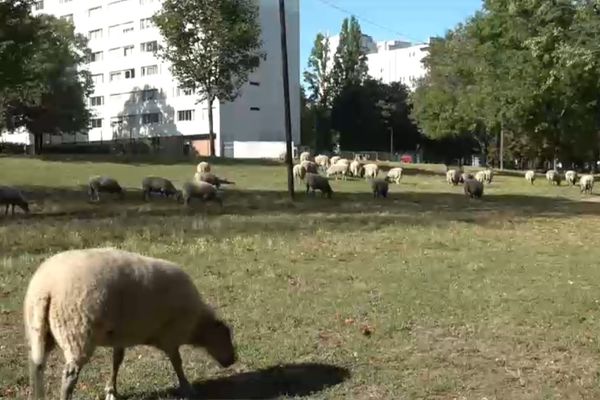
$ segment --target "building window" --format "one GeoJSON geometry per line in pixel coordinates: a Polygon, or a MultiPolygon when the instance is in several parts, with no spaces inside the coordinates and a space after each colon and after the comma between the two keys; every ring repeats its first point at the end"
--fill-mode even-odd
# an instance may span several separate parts
{"type": "Polygon", "coordinates": [[[149,66],[145,66],[141,67],[141,72],[142,76],[153,75],[158,74],[158,66],[156,65],[151,65],[149,66]]]}
{"type": "Polygon", "coordinates": [[[122,52],[121,53],[121,48],[114,48],[109,50],[110,58],[115,59],[113,58],[118,58],[121,56],[122,52]]]}
{"type": "Polygon", "coordinates": [[[142,114],[142,123],[145,124],[154,124],[159,122],[159,114],[157,113],[149,113],[145,114],[142,114]]]}
{"type": "Polygon", "coordinates": [[[149,90],[143,90],[142,93],[142,101],[146,101],[155,100],[157,99],[158,90],[156,89],[151,89],[149,90]]]}
{"type": "Polygon", "coordinates": [[[90,8],[88,11],[88,16],[91,17],[96,17],[101,13],[102,7],[93,7],[95,8],[90,8]]]}
{"type": "Polygon", "coordinates": [[[178,111],[178,121],[192,121],[194,118],[194,110],[182,110],[178,111]]]}
{"type": "Polygon", "coordinates": [[[250,110],[253,111],[260,111],[260,107],[250,107],[250,110]]]}
{"type": "Polygon", "coordinates": [[[97,51],[99,52],[92,52],[90,56],[90,62],[95,62],[102,61],[103,57],[103,52],[101,51],[97,51]]]}
{"type": "Polygon", "coordinates": [[[91,40],[98,39],[102,38],[102,29],[95,29],[97,30],[93,30],[89,31],[88,38],[91,40]]]}
{"type": "Polygon", "coordinates": [[[122,72],[120,71],[110,72],[110,80],[111,82],[116,81],[118,81],[122,79],[122,72]]]}
{"type": "Polygon", "coordinates": [[[90,120],[90,126],[92,129],[95,128],[101,128],[102,126],[102,119],[98,118],[95,118],[90,120]]]}
{"type": "Polygon", "coordinates": [[[44,8],[44,0],[34,1],[33,6],[34,10],[40,10],[44,8]]]}
{"type": "Polygon", "coordinates": [[[95,97],[90,97],[90,105],[93,106],[102,106],[104,103],[104,97],[102,96],[93,96],[95,97]]]}
{"type": "Polygon", "coordinates": [[[133,32],[134,30],[134,29],[133,25],[129,25],[129,26],[124,27],[122,32],[124,33],[122,34],[127,34],[133,32]]]}
{"type": "Polygon", "coordinates": [[[123,56],[126,57],[130,56],[132,55],[134,50],[134,46],[132,45],[128,46],[123,47],[123,56]]]}
{"type": "Polygon", "coordinates": [[[124,70],[125,79],[131,79],[135,78],[135,69],[131,68],[133,69],[130,69],[124,70]]]}
{"type": "Polygon", "coordinates": [[[151,41],[149,42],[141,43],[141,45],[140,47],[142,52],[155,52],[158,50],[158,46],[157,41],[151,41]]]}
{"type": "Polygon", "coordinates": [[[100,84],[104,82],[104,75],[102,74],[95,74],[91,76],[92,81],[96,86],[96,84],[100,84]]]}
{"type": "Polygon", "coordinates": [[[151,18],[145,18],[140,20],[140,30],[148,29],[153,27],[153,24],[151,18]]]}
{"type": "Polygon", "coordinates": [[[193,89],[189,88],[185,88],[177,87],[175,90],[175,97],[184,96],[191,96],[193,93],[193,89]]]}
{"type": "Polygon", "coordinates": [[[249,84],[253,86],[260,86],[260,82],[254,81],[250,81],[249,84]]]}
{"type": "Polygon", "coordinates": [[[61,20],[62,19],[71,23],[73,23],[73,14],[69,14],[61,16],[61,20]]]}

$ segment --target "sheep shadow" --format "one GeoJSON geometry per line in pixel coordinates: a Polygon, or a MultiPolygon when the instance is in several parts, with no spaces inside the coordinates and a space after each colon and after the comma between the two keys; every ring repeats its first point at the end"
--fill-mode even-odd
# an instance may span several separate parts
{"type": "MultiPolygon", "coordinates": [[[[193,384],[195,392],[194,399],[273,399],[283,396],[302,397],[307,396],[344,382],[351,376],[348,369],[332,365],[316,363],[302,363],[300,364],[287,364],[269,367],[255,371],[242,373],[226,377],[197,382],[193,384]]],[[[172,399],[177,398],[176,389],[172,388],[164,391],[140,397],[144,400],[172,399]]]]}

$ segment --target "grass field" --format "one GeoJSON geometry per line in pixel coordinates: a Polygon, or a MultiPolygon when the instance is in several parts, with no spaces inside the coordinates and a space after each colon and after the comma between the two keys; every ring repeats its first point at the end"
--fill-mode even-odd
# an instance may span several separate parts
{"type": "MultiPolygon", "coordinates": [[[[297,202],[291,203],[285,195],[285,170],[282,166],[221,164],[214,167],[216,173],[237,183],[225,190],[225,207],[196,205],[192,210],[162,198],[147,204],[140,199],[139,183],[146,174],[171,178],[178,186],[195,173],[193,164],[168,165],[38,161],[21,158],[0,158],[0,183],[21,186],[33,202],[31,215],[0,218],[0,398],[26,398],[27,374],[21,307],[26,284],[40,260],[71,247],[114,246],[176,261],[189,272],[207,299],[232,326],[241,361],[230,369],[222,370],[200,350],[183,349],[184,370],[205,398],[273,398],[281,396],[323,399],[600,399],[600,245],[600,206],[595,195],[581,195],[577,188],[551,186],[540,177],[532,187],[521,177],[497,176],[481,200],[466,200],[461,188],[446,185],[442,168],[408,169],[401,185],[393,185],[389,199],[373,199],[364,181],[333,182],[334,199],[308,198],[299,189],[297,202]],[[99,204],[88,204],[84,186],[90,174],[112,174],[129,190],[123,203],[108,198],[99,204]],[[365,336],[366,324],[373,332],[365,336]]],[[[135,400],[168,399],[176,380],[165,356],[149,347],[129,349],[119,376],[119,390],[125,398],[135,400]]],[[[110,371],[109,350],[99,349],[79,380],[76,398],[103,399],[103,388],[110,371]]],[[[53,352],[46,373],[50,399],[57,395],[62,362],[61,352],[53,352]]]]}

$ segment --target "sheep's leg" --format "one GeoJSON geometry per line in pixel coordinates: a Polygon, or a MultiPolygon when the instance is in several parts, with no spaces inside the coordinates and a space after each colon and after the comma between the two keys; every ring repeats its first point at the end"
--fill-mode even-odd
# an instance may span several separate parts
{"type": "Polygon", "coordinates": [[[81,368],[83,363],[81,362],[69,361],[65,363],[62,377],[61,396],[60,400],[72,400],[73,396],[73,392],[78,379],[81,368]]]}
{"type": "Polygon", "coordinates": [[[31,400],[39,400],[44,399],[44,371],[48,354],[52,351],[55,346],[54,338],[50,335],[47,335],[44,344],[44,352],[41,360],[34,360],[30,353],[29,364],[30,383],[31,391],[28,398],[31,400]]]}
{"type": "Polygon", "coordinates": [[[124,357],[124,348],[120,347],[113,347],[113,359],[112,372],[111,377],[107,384],[106,389],[105,387],[106,396],[105,400],[116,400],[117,396],[117,392],[116,390],[117,384],[117,380],[118,372],[124,357]]]}
{"type": "Polygon", "coordinates": [[[183,370],[181,357],[178,349],[174,349],[172,350],[166,351],[168,357],[172,365],[177,377],[179,384],[181,394],[188,397],[192,397],[193,393],[192,387],[186,377],[183,370]]]}
{"type": "Polygon", "coordinates": [[[15,214],[15,206],[14,202],[11,206],[11,215],[14,216],[15,214]]]}
{"type": "Polygon", "coordinates": [[[9,205],[10,204],[6,204],[5,211],[5,216],[8,215],[9,205]]]}

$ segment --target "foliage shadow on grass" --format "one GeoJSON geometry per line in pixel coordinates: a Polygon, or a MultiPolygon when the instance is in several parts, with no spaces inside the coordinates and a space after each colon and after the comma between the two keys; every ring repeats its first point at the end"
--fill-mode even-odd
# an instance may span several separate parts
{"type": "MultiPolygon", "coordinates": [[[[332,365],[315,363],[303,363],[301,364],[286,364],[220,378],[197,382],[193,385],[195,392],[194,399],[272,399],[284,396],[307,396],[344,382],[351,376],[348,369],[332,365]]],[[[174,389],[169,390],[142,397],[143,400],[154,400],[175,398],[174,389]]]]}

